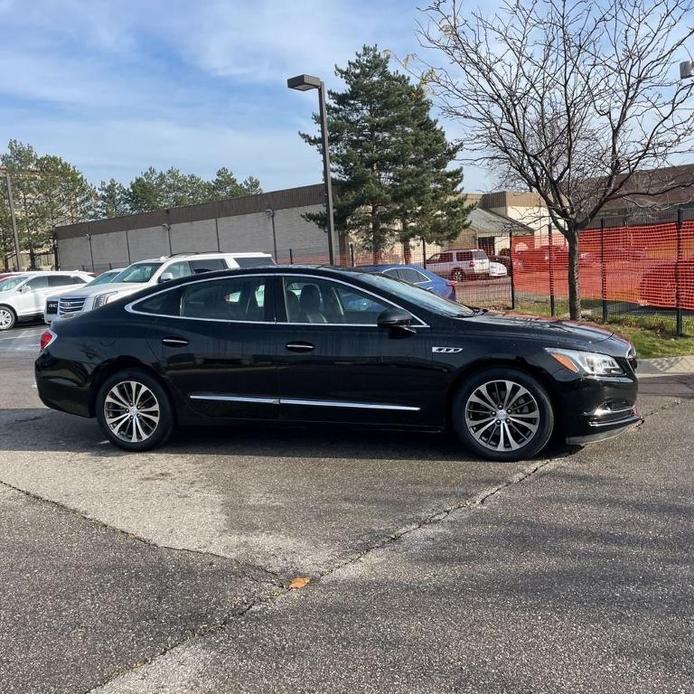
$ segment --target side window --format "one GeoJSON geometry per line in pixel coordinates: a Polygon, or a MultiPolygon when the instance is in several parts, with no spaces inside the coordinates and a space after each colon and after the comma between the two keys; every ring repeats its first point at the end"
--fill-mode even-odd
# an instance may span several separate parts
{"type": "Polygon", "coordinates": [[[414,284],[419,281],[419,274],[414,269],[408,268],[400,268],[399,271],[400,279],[401,279],[411,284],[414,284]]]}
{"type": "Polygon", "coordinates": [[[185,261],[181,261],[173,263],[164,269],[162,273],[170,273],[173,277],[173,279],[177,279],[181,278],[186,277],[192,274],[191,268],[189,262],[185,261]]]}
{"type": "Polygon", "coordinates": [[[440,262],[443,262],[448,263],[453,262],[453,253],[448,252],[446,253],[442,253],[441,256],[440,262]]]}
{"type": "Polygon", "coordinates": [[[138,302],[134,307],[134,311],[150,314],[169,316],[180,316],[180,308],[181,288],[177,288],[172,290],[162,292],[138,302]]]}
{"type": "Polygon", "coordinates": [[[432,263],[436,263],[441,262],[441,254],[435,254],[429,258],[427,262],[432,263]]]}
{"type": "Polygon", "coordinates": [[[468,261],[472,260],[472,253],[469,251],[463,251],[457,253],[457,260],[460,261],[468,261]]]}
{"type": "Polygon", "coordinates": [[[431,281],[429,277],[418,271],[414,271],[416,275],[416,278],[415,283],[419,284],[424,283],[431,281]]]}
{"type": "Polygon", "coordinates": [[[324,279],[300,277],[284,277],[285,301],[289,323],[349,324],[375,325],[379,314],[391,306],[354,287],[324,279]]]}
{"type": "Polygon", "coordinates": [[[221,320],[258,322],[266,320],[266,305],[265,298],[267,277],[252,276],[248,277],[234,277],[191,284],[180,289],[180,315],[184,317],[221,320]]]}
{"type": "Polygon", "coordinates": [[[226,270],[228,267],[222,258],[212,258],[210,259],[202,259],[189,261],[190,268],[193,274],[198,274],[220,270],[226,270]]]}
{"type": "Polygon", "coordinates": [[[45,289],[49,287],[48,280],[48,276],[39,276],[41,277],[36,277],[28,281],[25,286],[28,286],[32,291],[45,289]]]}
{"type": "Polygon", "coordinates": [[[55,276],[48,276],[48,287],[57,287],[71,285],[76,283],[74,278],[70,276],[64,275],[59,275],[55,276]]]}
{"type": "Polygon", "coordinates": [[[391,268],[384,271],[383,274],[389,277],[400,279],[399,270],[396,268],[391,268]]]}

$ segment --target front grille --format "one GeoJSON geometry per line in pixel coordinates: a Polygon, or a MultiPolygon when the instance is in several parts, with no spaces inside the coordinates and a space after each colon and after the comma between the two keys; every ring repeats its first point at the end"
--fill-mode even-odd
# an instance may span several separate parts
{"type": "Polygon", "coordinates": [[[59,316],[69,316],[82,311],[86,300],[84,297],[77,297],[73,298],[59,298],[58,311],[59,316]]]}

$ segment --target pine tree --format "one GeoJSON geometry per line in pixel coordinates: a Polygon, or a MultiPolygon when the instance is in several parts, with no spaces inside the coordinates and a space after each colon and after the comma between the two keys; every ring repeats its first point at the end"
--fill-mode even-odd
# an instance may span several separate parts
{"type": "MultiPolygon", "coordinates": [[[[460,169],[448,168],[458,151],[447,143],[444,132],[429,115],[431,104],[420,87],[412,85],[406,76],[390,70],[389,57],[378,50],[377,46],[365,46],[345,68],[336,68],[336,75],[343,79],[347,88],[343,92],[330,91],[327,109],[332,172],[335,195],[335,225],[340,236],[343,254],[346,235],[351,235],[362,247],[374,251],[374,262],[378,262],[380,252],[399,239],[405,245],[407,257],[411,238],[418,237],[433,241],[444,241],[455,237],[466,224],[465,218],[470,209],[458,193],[463,174],[460,169]]],[[[321,150],[320,137],[300,134],[305,141],[321,150]]],[[[325,213],[306,217],[325,227],[325,213]]]]}
{"type": "Polygon", "coordinates": [[[127,200],[127,190],[124,185],[112,178],[108,181],[101,181],[97,193],[97,198],[95,208],[95,216],[100,219],[116,217],[129,214],[130,210],[127,200]]]}

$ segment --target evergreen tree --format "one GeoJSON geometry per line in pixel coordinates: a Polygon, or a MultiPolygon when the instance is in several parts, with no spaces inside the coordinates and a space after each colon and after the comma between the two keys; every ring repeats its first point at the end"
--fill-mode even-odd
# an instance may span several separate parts
{"type": "Polygon", "coordinates": [[[143,173],[132,180],[129,185],[126,191],[126,200],[128,208],[134,213],[147,212],[166,208],[166,179],[164,173],[157,170],[153,167],[149,167],[143,173]]]}
{"type": "MultiPolygon", "coordinates": [[[[381,252],[399,238],[409,251],[409,239],[420,237],[433,241],[445,241],[456,236],[465,225],[465,218],[470,209],[458,193],[463,174],[460,169],[448,169],[456,154],[456,149],[447,143],[444,132],[429,115],[431,104],[420,87],[412,85],[406,76],[390,70],[389,57],[381,53],[376,46],[365,46],[345,68],[336,68],[336,74],[346,83],[345,91],[329,91],[330,102],[327,106],[331,161],[335,199],[335,223],[339,236],[343,260],[346,235],[354,236],[363,248],[373,250],[375,263],[381,252]]],[[[321,137],[300,134],[305,141],[321,150],[321,137]]],[[[325,214],[313,214],[306,217],[325,227],[325,214]]]]}
{"type": "Polygon", "coordinates": [[[112,178],[108,181],[101,181],[99,188],[97,190],[97,198],[95,206],[95,216],[100,219],[116,217],[129,214],[130,210],[127,199],[127,190],[124,185],[112,178]]]}

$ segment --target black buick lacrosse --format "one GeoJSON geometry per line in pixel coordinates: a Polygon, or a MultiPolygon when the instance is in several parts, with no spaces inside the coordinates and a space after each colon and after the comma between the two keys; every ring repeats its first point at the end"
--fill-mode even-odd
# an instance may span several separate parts
{"type": "Polygon", "coordinates": [[[177,425],[223,424],[241,420],[312,423],[438,431],[452,426],[464,447],[475,455],[498,460],[514,460],[539,454],[554,433],[573,445],[610,437],[639,422],[635,352],[631,344],[609,332],[573,322],[504,317],[454,303],[396,279],[354,271],[318,267],[276,266],[209,273],[155,286],[73,319],[58,322],[42,336],[42,351],[35,364],[39,396],[47,406],[83,417],[96,417],[107,438],[122,449],[140,451],[164,444],[177,425]]]}

